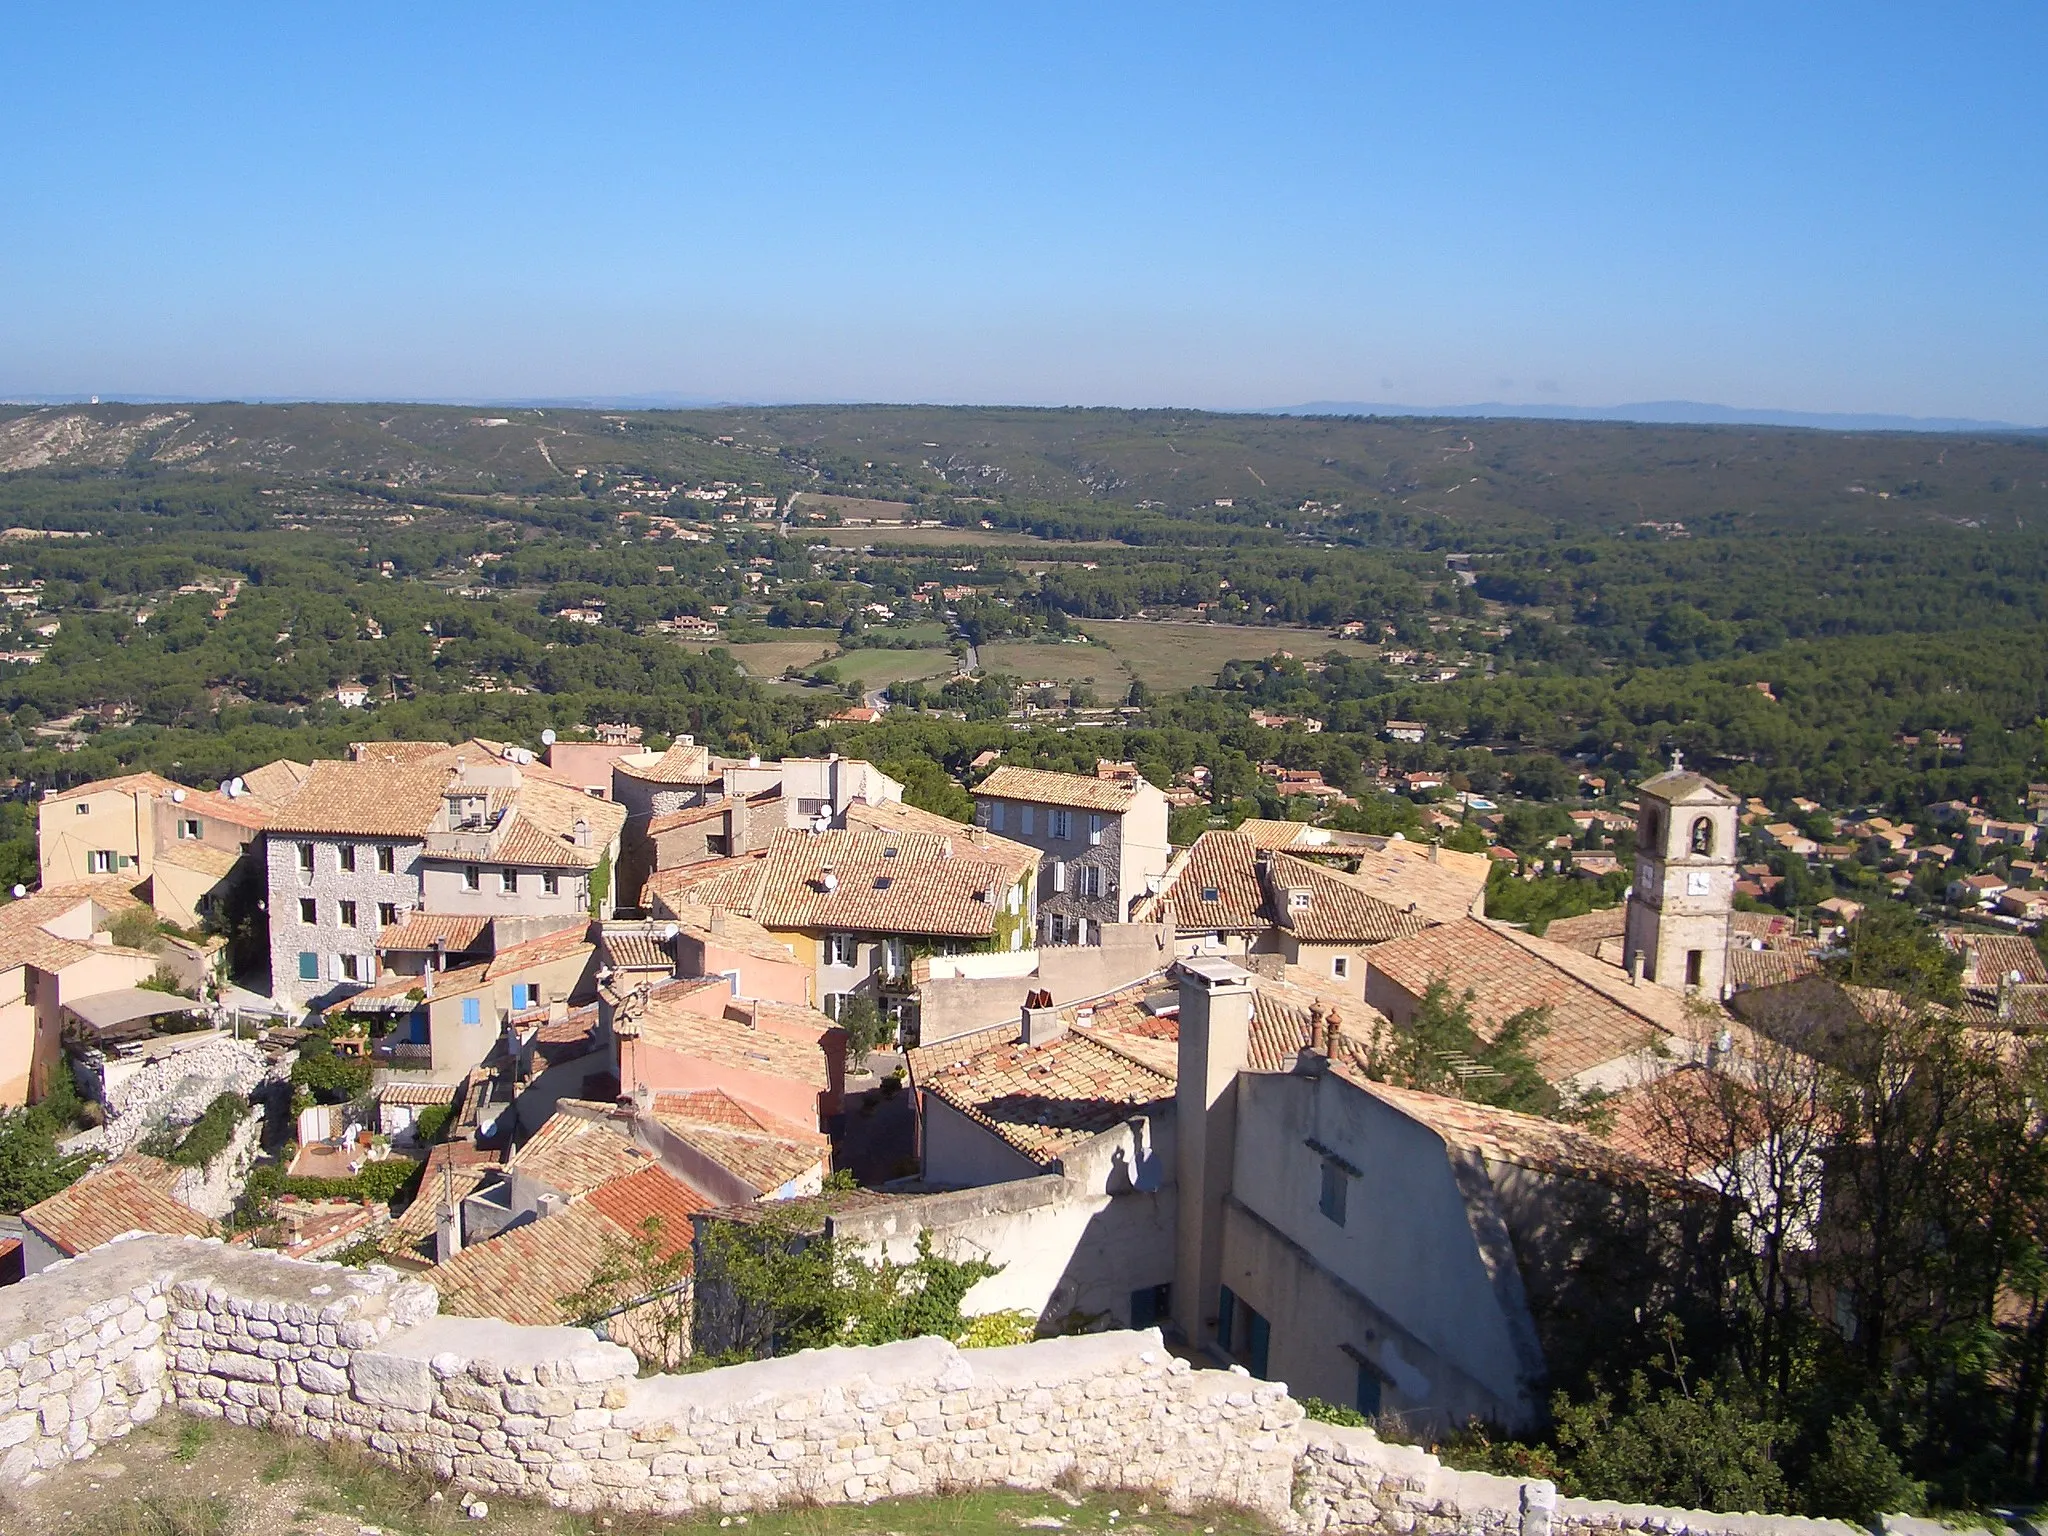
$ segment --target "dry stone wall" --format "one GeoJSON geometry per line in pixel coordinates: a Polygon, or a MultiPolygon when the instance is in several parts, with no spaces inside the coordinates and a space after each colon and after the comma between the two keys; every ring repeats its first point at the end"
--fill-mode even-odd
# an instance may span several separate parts
{"type": "Polygon", "coordinates": [[[637,1377],[633,1356],[586,1331],[438,1315],[435,1290],[391,1271],[302,1262],[198,1240],[132,1235],[0,1292],[0,1482],[21,1483],[122,1435],[166,1408],[326,1440],[348,1440],[468,1487],[570,1505],[672,1513],[921,1495],[970,1486],[1048,1487],[1056,1482],[1145,1490],[1181,1507],[1216,1501],[1247,1507],[1309,1536],[1579,1536],[1637,1530],[1669,1536],[1856,1536],[1860,1528],[1833,1522],[1653,1509],[1559,1498],[1551,1483],[1457,1472],[1417,1449],[1385,1444],[1370,1432],[1306,1422],[1284,1387],[1231,1371],[1196,1370],[1163,1350],[1156,1331],[1110,1333],[967,1353],[940,1339],[822,1351],[684,1376],[637,1377]]]}

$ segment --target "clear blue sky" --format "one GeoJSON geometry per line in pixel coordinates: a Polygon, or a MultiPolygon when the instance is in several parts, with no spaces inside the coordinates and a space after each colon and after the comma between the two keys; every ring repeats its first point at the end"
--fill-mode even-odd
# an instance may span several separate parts
{"type": "Polygon", "coordinates": [[[781,5],[15,6],[0,41],[0,393],[479,398],[665,391],[706,398],[1260,406],[1316,400],[1618,402],[1659,398],[2048,422],[2048,4],[1166,5],[781,5]]]}

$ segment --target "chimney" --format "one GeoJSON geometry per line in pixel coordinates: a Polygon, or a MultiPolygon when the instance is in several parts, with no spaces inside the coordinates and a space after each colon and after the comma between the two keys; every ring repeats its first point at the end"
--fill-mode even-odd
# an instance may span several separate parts
{"type": "Polygon", "coordinates": [[[1433,840],[1430,846],[1429,858],[1432,863],[1440,864],[1441,840],[1433,840]]]}
{"type": "Polygon", "coordinates": [[[444,1263],[461,1252],[463,1244],[461,1211],[460,1204],[453,1197],[452,1166],[443,1164],[442,1193],[438,1208],[435,1239],[437,1263],[444,1263]]]}
{"type": "Polygon", "coordinates": [[[1629,956],[1629,972],[1631,984],[1640,987],[1644,982],[1645,961],[1642,950],[1637,950],[1629,956]]]}
{"type": "Polygon", "coordinates": [[[544,1191],[536,1197],[536,1219],[546,1219],[559,1214],[563,1209],[566,1203],[562,1195],[553,1191],[544,1191]]]}
{"type": "Polygon", "coordinates": [[[1021,1041],[1026,1047],[1046,1044],[1065,1035],[1067,1026],[1059,1010],[1048,1003],[1044,1006],[1029,1006],[1022,1008],[1021,1027],[1021,1041]]]}
{"type": "Polygon", "coordinates": [[[709,910],[708,930],[714,936],[724,936],[726,913],[722,907],[712,906],[709,910]]]}
{"type": "Polygon", "coordinates": [[[1178,1077],[1175,1114],[1178,1168],[1176,1266],[1172,1295],[1173,1314],[1189,1345],[1199,1350],[1212,1338],[1220,1270],[1224,1203],[1229,1192],[1235,1145],[1238,1075],[1248,1063],[1250,1026],[1254,996],[1251,975],[1226,959],[1183,960],[1179,967],[1178,1077]]]}
{"type": "Polygon", "coordinates": [[[583,819],[578,819],[573,825],[573,843],[579,848],[588,848],[591,843],[591,828],[589,822],[583,819]]]}

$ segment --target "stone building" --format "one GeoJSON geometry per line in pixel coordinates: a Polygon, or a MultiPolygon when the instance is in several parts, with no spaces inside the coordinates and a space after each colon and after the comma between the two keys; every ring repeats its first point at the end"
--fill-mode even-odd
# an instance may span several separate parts
{"type": "Polygon", "coordinates": [[[976,788],[976,825],[1039,850],[1042,860],[1037,899],[1039,941],[1050,944],[1099,942],[1102,925],[1125,922],[1137,904],[1157,887],[1169,864],[1168,805],[1163,792],[1137,776],[1094,777],[1001,766],[976,788]]]}
{"type": "Polygon", "coordinates": [[[1720,998],[1726,981],[1737,858],[1738,797],[1700,775],[1677,767],[1640,785],[1635,879],[1627,910],[1623,965],[1662,987],[1720,998]]]}

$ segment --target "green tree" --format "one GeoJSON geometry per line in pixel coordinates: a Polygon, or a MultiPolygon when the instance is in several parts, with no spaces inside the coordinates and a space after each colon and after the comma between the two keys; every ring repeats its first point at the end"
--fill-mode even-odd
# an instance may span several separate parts
{"type": "Polygon", "coordinates": [[[663,1217],[651,1214],[625,1243],[607,1234],[594,1268],[583,1286],[557,1300],[565,1321],[577,1326],[604,1329],[614,1341],[627,1344],[641,1360],[658,1369],[673,1369],[687,1360],[690,1344],[692,1251],[687,1235],[670,1235],[663,1217]]]}
{"type": "Polygon", "coordinates": [[[838,1023],[846,1036],[849,1053],[855,1067],[864,1067],[870,1053],[886,1044],[893,1038],[894,1030],[874,999],[864,995],[855,994],[848,997],[841,1009],[838,1023]]]}

